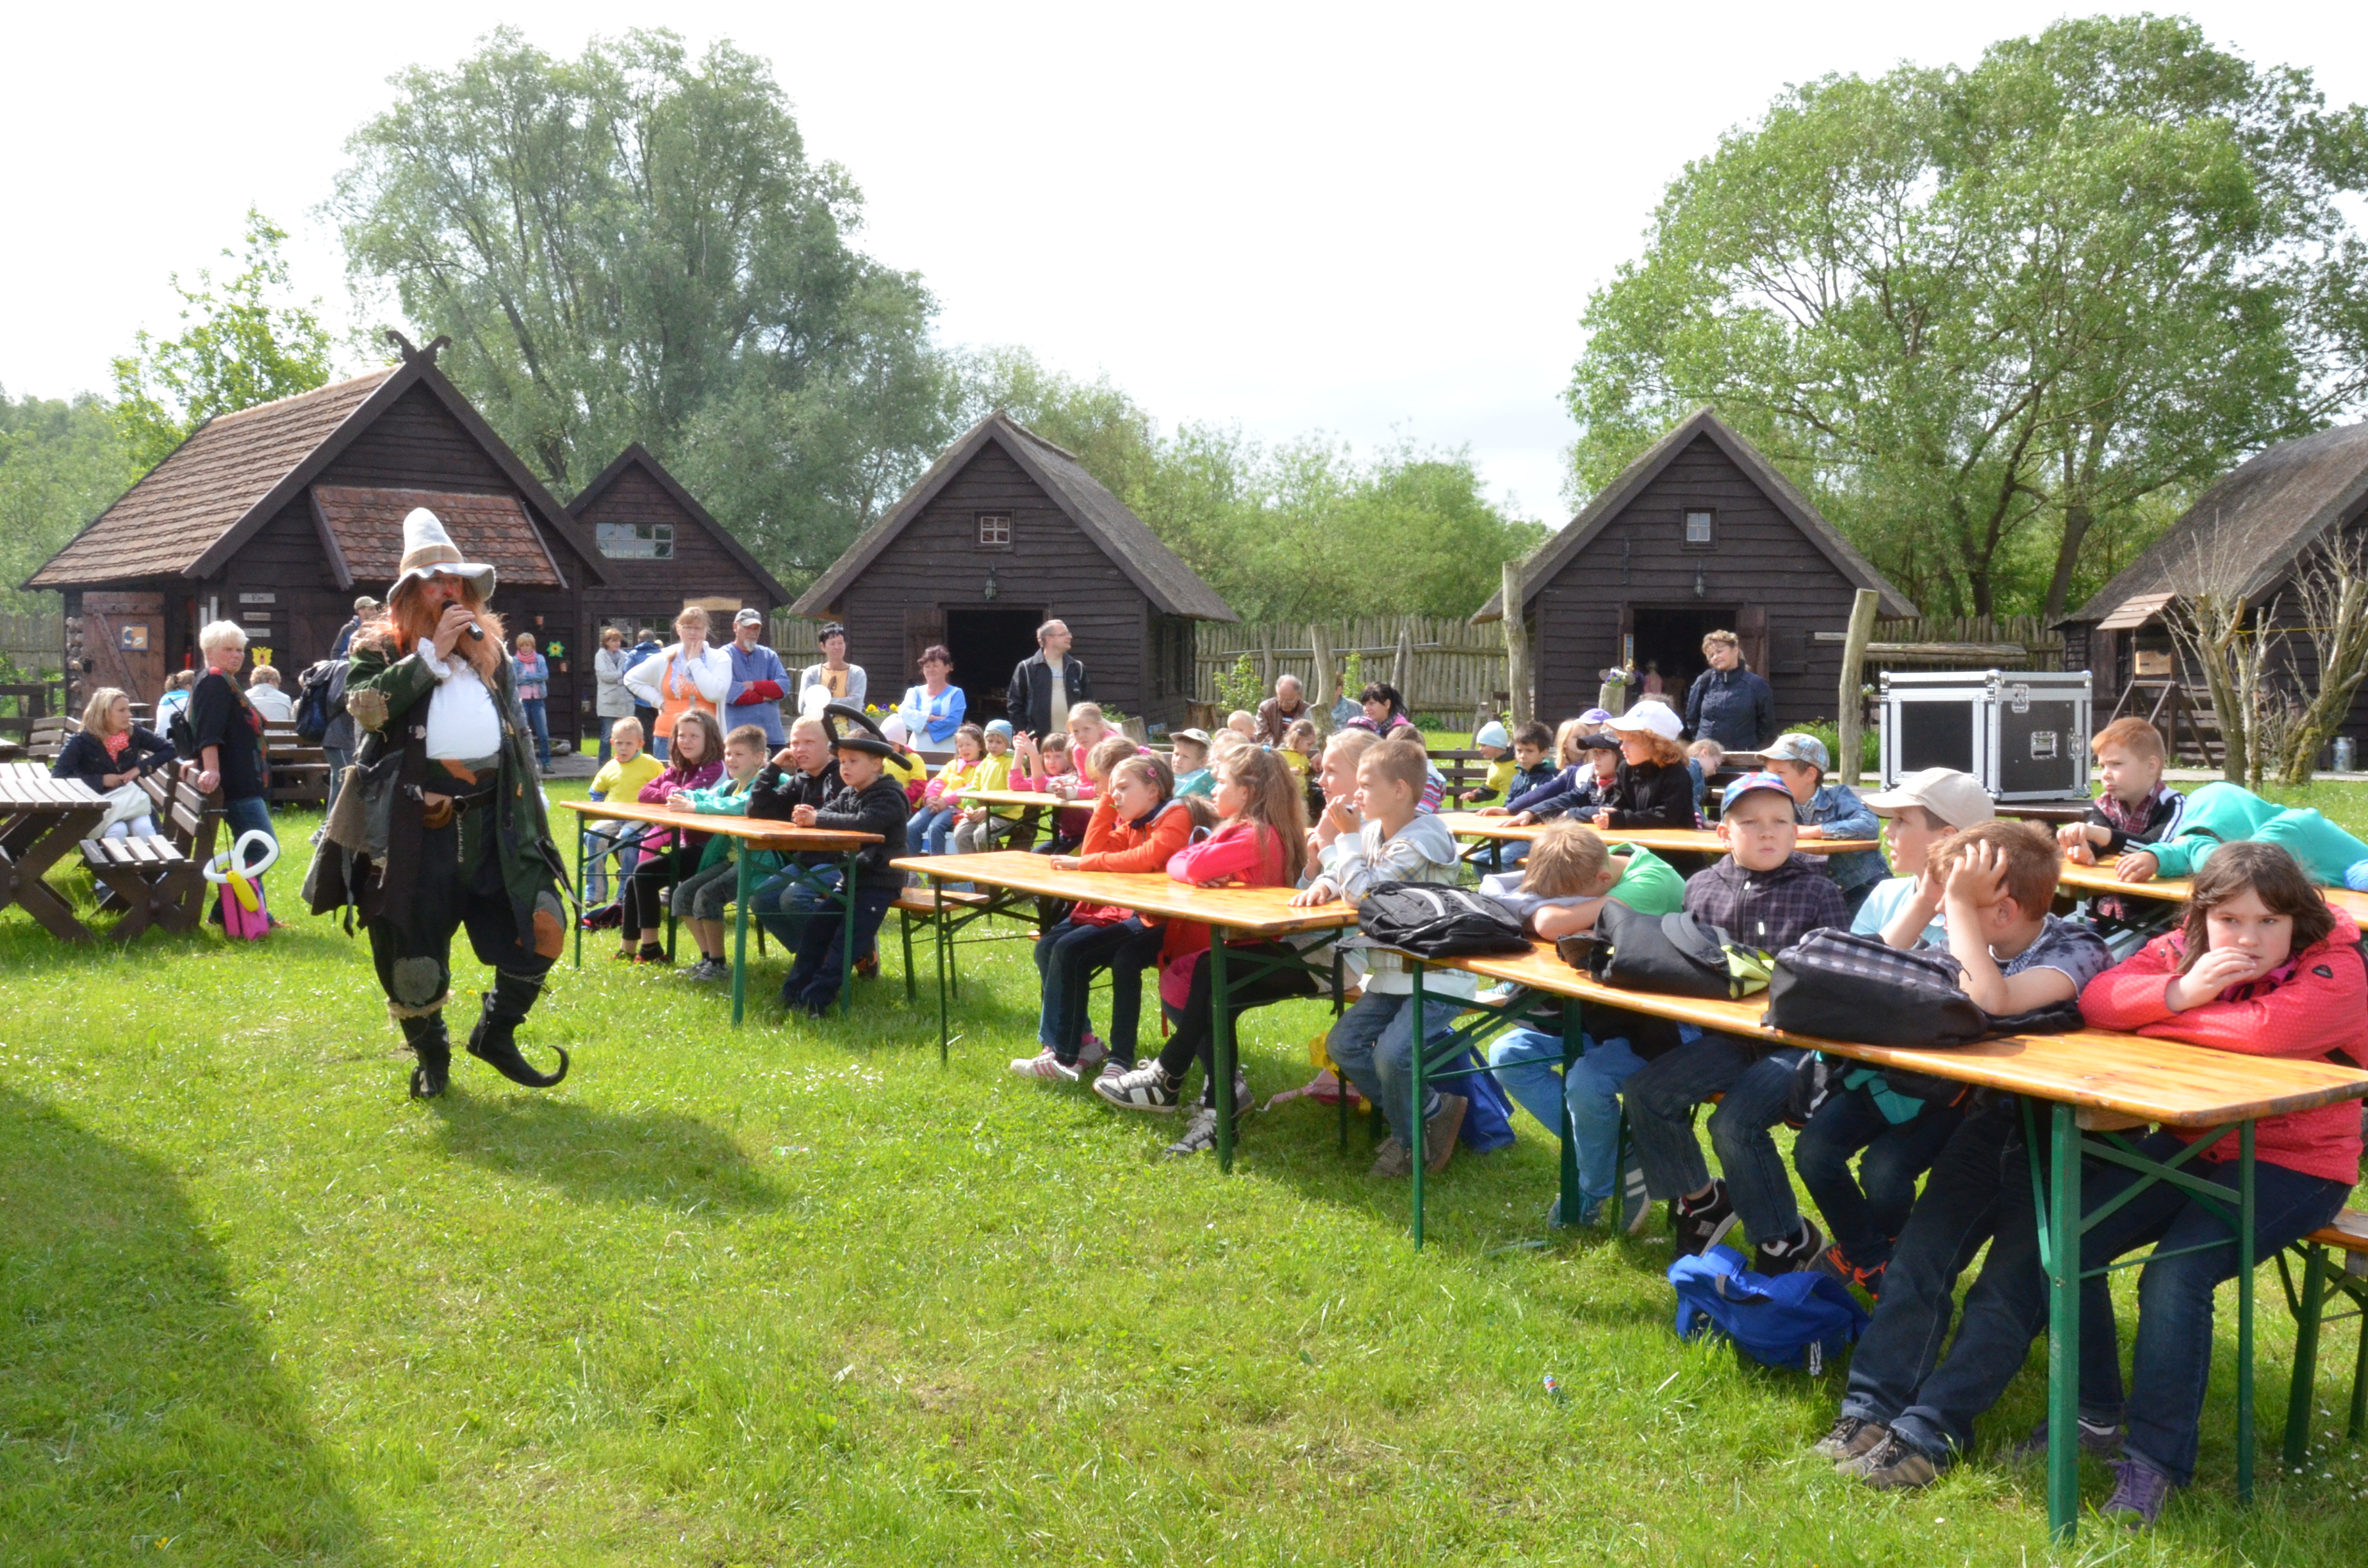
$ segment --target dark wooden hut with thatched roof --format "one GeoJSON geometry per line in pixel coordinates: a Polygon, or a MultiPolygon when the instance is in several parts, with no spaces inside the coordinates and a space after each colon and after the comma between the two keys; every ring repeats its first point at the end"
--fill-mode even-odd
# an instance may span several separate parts
{"type": "Polygon", "coordinates": [[[797,614],[846,625],[851,660],[867,669],[871,701],[890,704],[916,678],[917,654],[930,643],[948,646],[973,719],[1006,713],[1004,688],[1016,664],[1035,651],[1034,628],[1048,617],[1067,622],[1099,702],[1152,724],[1181,724],[1190,695],[1195,621],[1239,619],[1223,599],[1070,453],[996,413],[981,421],[942,454],[889,513],[860,537],[792,607],[797,614]]]}
{"type": "MultiPolygon", "coordinates": [[[[1529,622],[1537,713],[1555,721],[1594,705],[1602,670],[1617,665],[1656,671],[1671,705],[1681,707],[1687,687],[1705,666],[1701,640],[1714,628],[1736,631],[1748,665],[1770,680],[1782,725],[1835,717],[1843,649],[1815,633],[1845,631],[1856,590],[1876,590],[1884,617],[1915,617],[1917,608],[1873,567],[1757,449],[1705,407],[1681,422],[1641,455],[1523,565],[1521,612],[1529,622]]],[[[1474,620],[1497,620],[1504,612],[1501,591],[1475,614],[1474,620]]]]}

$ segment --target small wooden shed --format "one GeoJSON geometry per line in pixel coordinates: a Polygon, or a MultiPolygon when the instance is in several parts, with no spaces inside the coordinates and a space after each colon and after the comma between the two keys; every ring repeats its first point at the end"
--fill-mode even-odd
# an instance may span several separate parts
{"type": "MultiPolygon", "coordinates": [[[[1594,705],[1603,670],[1620,665],[1656,671],[1668,701],[1681,708],[1687,687],[1705,666],[1700,642],[1709,631],[1726,628],[1739,635],[1747,664],[1771,682],[1781,724],[1835,718],[1843,648],[1815,634],[1846,631],[1854,592],[1864,587],[1880,593],[1884,617],[1915,617],[1918,608],[1864,559],[1766,457],[1706,407],[1684,420],[1641,455],[1523,565],[1521,611],[1529,623],[1537,713],[1553,722],[1594,705]]],[[[1476,613],[1474,620],[1495,620],[1503,614],[1500,592],[1476,613]]]]}
{"type": "Polygon", "coordinates": [[[153,703],[169,672],[199,665],[198,631],[211,619],[235,619],[285,673],[326,656],[358,595],[382,597],[397,572],[404,515],[418,505],[435,509],[461,550],[499,568],[495,604],[514,628],[561,642],[565,654],[553,659],[552,706],[565,712],[579,677],[589,695],[589,665],[575,657],[582,590],[608,583],[613,570],[585,544],[564,509],[435,366],[436,344],[421,350],[400,339],[403,361],[381,370],[209,420],[31,576],[23,585],[64,596],[70,674],[81,689],[114,685],[153,703]]]}
{"type": "Polygon", "coordinates": [[[1006,686],[1016,665],[1035,651],[1034,629],[1049,617],[1067,622],[1099,702],[1154,725],[1180,726],[1190,692],[1195,621],[1239,619],[1223,599],[1071,454],[997,412],[971,428],[796,601],[795,613],[847,626],[851,661],[866,667],[872,701],[890,704],[917,677],[916,657],[931,642],[948,646],[973,719],[1004,715],[1006,686]]]}

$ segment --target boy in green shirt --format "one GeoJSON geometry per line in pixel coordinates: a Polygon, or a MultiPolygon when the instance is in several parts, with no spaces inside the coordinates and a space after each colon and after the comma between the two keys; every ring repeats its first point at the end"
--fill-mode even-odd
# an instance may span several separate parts
{"type": "MultiPolygon", "coordinates": [[[[1500,1037],[1490,1049],[1490,1067],[1510,1096],[1551,1130],[1567,1126],[1577,1157],[1581,1210],[1562,1221],[1592,1225],[1617,1186],[1623,1195],[1622,1226],[1645,1210],[1648,1203],[1641,1168],[1621,1169],[1619,1131],[1621,1086],[1645,1062],[1625,1038],[1582,1038],[1580,1053],[1562,1078],[1555,1072],[1565,1052],[1561,1035],[1536,1028],[1516,1028],[1500,1037]]],[[[1685,881],[1668,864],[1639,846],[1605,840],[1578,821],[1564,820],[1550,825],[1532,844],[1523,870],[1483,878],[1481,892],[1508,907],[1540,939],[1555,940],[1591,929],[1607,898],[1654,916],[1681,910],[1685,881]]]]}

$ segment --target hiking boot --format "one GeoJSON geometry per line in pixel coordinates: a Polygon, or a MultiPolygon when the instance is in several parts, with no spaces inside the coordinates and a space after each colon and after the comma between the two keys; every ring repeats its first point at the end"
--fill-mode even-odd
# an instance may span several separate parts
{"type": "Polygon", "coordinates": [[[423,1017],[410,1017],[398,1020],[407,1046],[413,1051],[417,1062],[410,1076],[409,1092],[412,1098],[426,1099],[441,1096],[448,1086],[451,1043],[440,1012],[423,1017]]]}
{"type": "Polygon", "coordinates": [[[1641,1165],[1632,1148],[1621,1170],[1619,1196],[1621,1203],[1620,1226],[1622,1233],[1631,1237],[1642,1236],[1648,1227],[1653,1211],[1653,1205],[1641,1165]]]}
{"type": "Polygon", "coordinates": [[[1439,1109],[1425,1121],[1423,1131],[1426,1171],[1433,1175],[1441,1172],[1452,1158],[1457,1145],[1457,1138],[1470,1103],[1467,1097],[1440,1094],[1439,1109]]]}
{"type": "Polygon", "coordinates": [[[1887,1433],[1882,1442],[1839,1468],[1844,1474],[1851,1474],[1877,1491],[1917,1489],[1929,1485],[1940,1477],[1941,1467],[1930,1457],[1895,1433],[1887,1433]]]}
{"type": "Polygon", "coordinates": [[[1889,1437],[1889,1429],[1882,1424],[1849,1415],[1839,1417],[1827,1434],[1813,1446],[1812,1453],[1840,1465],[1868,1453],[1889,1437]]]}
{"type": "Polygon", "coordinates": [[[1161,1114],[1173,1114],[1178,1108],[1181,1080],[1168,1077],[1156,1061],[1139,1068],[1112,1074],[1109,1063],[1092,1086],[1099,1096],[1117,1108],[1161,1114]]]}
{"type": "Polygon", "coordinates": [[[1217,1140],[1218,1119],[1213,1108],[1203,1107],[1195,1112],[1186,1125],[1183,1135],[1162,1151],[1165,1156],[1179,1158],[1214,1150],[1217,1140]]]}
{"type": "Polygon", "coordinates": [[[1412,1153],[1407,1146],[1392,1134],[1380,1146],[1369,1173],[1372,1177],[1385,1179],[1405,1179],[1410,1176],[1413,1169],[1412,1153]]]}
{"type": "Polygon", "coordinates": [[[1714,1181],[1710,1194],[1697,1202],[1680,1198],[1673,1200],[1670,1207],[1674,1245],[1678,1256],[1700,1256],[1712,1246],[1720,1244],[1737,1222],[1723,1181],[1714,1181]]]}
{"type": "Polygon", "coordinates": [[[2149,1528],[2157,1523],[2172,1490],[2171,1478],[2144,1460],[2134,1457],[2114,1461],[2117,1479],[2114,1490],[2100,1512],[2101,1517],[2135,1528],[2149,1528]]]}
{"type": "Polygon", "coordinates": [[[1751,1266],[1754,1271],[1771,1277],[1778,1276],[1809,1267],[1816,1261],[1826,1247],[1825,1238],[1816,1224],[1804,1215],[1793,1235],[1774,1242],[1755,1244],[1751,1266]]]}
{"type": "MultiPolygon", "coordinates": [[[[2123,1458],[2123,1436],[2120,1425],[2093,1422],[2082,1416],[2077,1420],[2078,1448],[2083,1455],[2117,1461],[2123,1458]]],[[[2049,1421],[2042,1420],[2028,1437],[2009,1452],[2009,1460],[2016,1464],[2044,1460],[2049,1449],[2051,1426],[2049,1421]]]]}
{"type": "Polygon", "coordinates": [[[1061,1063],[1053,1050],[1045,1049],[1033,1057],[1012,1060],[1008,1070],[1018,1075],[1048,1081],[1076,1082],[1080,1074],[1076,1066],[1061,1063]]]}

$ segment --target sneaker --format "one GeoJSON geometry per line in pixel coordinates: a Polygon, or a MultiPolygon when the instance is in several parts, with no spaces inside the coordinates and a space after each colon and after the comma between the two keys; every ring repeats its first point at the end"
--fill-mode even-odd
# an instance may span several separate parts
{"type": "Polygon", "coordinates": [[[1878,1491],[1918,1489],[1931,1484],[1940,1475],[1940,1466],[1930,1458],[1895,1433],[1887,1433],[1882,1442],[1839,1468],[1878,1491]]]}
{"type": "Polygon", "coordinates": [[[1076,1082],[1080,1075],[1076,1067],[1061,1063],[1053,1051],[1046,1049],[1030,1058],[1015,1059],[1009,1062],[1009,1071],[1018,1075],[1049,1081],[1076,1082]]]}
{"type": "MultiPolygon", "coordinates": [[[[2123,1434],[2119,1424],[2095,1423],[2084,1417],[2077,1420],[2078,1448],[2083,1454],[2110,1460],[2120,1460],[2123,1457],[2123,1434]]],[[[2011,1462],[2025,1463],[2044,1460],[2049,1449],[2050,1423],[2043,1419],[2025,1439],[2009,1452],[2011,1462]]]]}
{"type": "Polygon", "coordinates": [[[1847,1287],[1854,1287],[1864,1291],[1870,1299],[1879,1301],[1882,1284],[1888,1263],[1879,1263],[1870,1267],[1861,1267],[1853,1264],[1839,1244],[1828,1244],[1806,1267],[1808,1271],[1824,1274],[1838,1280],[1847,1287]]]}
{"type": "Polygon", "coordinates": [[[1640,1162],[1631,1149],[1621,1173],[1621,1230],[1626,1236],[1636,1237],[1643,1235],[1648,1227],[1653,1211],[1653,1205],[1640,1162]]]}
{"type": "Polygon", "coordinates": [[[2136,1528],[2149,1528],[2157,1523],[2173,1488],[2170,1478],[2142,1460],[2131,1458],[2115,1461],[2117,1479],[2114,1490],[2100,1511],[2100,1516],[2136,1528]]]}
{"type": "Polygon", "coordinates": [[[1115,1063],[1107,1064],[1093,1086],[1095,1092],[1108,1103],[1118,1108],[1168,1115],[1178,1109],[1180,1080],[1169,1078],[1155,1061],[1133,1071],[1111,1074],[1115,1063]]]}
{"type": "Polygon", "coordinates": [[[1722,1242],[1737,1222],[1723,1181],[1714,1182],[1710,1196],[1695,1205],[1681,1198],[1671,1202],[1671,1220],[1675,1249],[1679,1256],[1698,1256],[1722,1242]]]}
{"type": "Polygon", "coordinates": [[[1082,1037],[1077,1064],[1081,1070],[1089,1071],[1099,1068],[1110,1056],[1109,1047],[1099,1038],[1089,1032],[1082,1037]]]}
{"type": "Polygon", "coordinates": [[[1413,1168],[1412,1154],[1407,1146],[1392,1134],[1380,1146],[1368,1175],[1376,1178],[1396,1180],[1409,1178],[1413,1168]]]}
{"type": "Polygon", "coordinates": [[[1882,1424],[1849,1415],[1839,1416],[1827,1434],[1813,1446],[1812,1452],[1839,1465],[1856,1459],[1869,1452],[1889,1437],[1889,1429],[1882,1424]]]}
{"type": "Polygon", "coordinates": [[[1187,1124],[1183,1135],[1162,1151],[1165,1156],[1181,1158],[1213,1150],[1216,1146],[1218,1120],[1214,1108],[1203,1107],[1196,1112],[1187,1124]]]}
{"type": "Polygon", "coordinates": [[[1423,1141],[1426,1153],[1425,1164],[1427,1172],[1436,1174],[1443,1170],[1454,1155],[1460,1130],[1469,1107],[1469,1098],[1442,1093],[1439,1109],[1424,1123],[1423,1141]]]}
{"type": "Polygon", "coordinates": [[[1804,1215],[1793,1235],[1772,1243],[1756,1244],[1753,1249],[1752,1269],[1767,1276],[1779,1276],[1809,1267],[1826,1251],[1826,1239],[1815,1222],[1804,1215]]]}
{"type": "Polygon", "coordinates": [[[854,968],[855,978],[861,980],[877,980],[880,974],[880,957],[875,949],[860,957],[856,961],[854,968]]]}
{"type": "Polygon", "coordinates": [[[702,958],[697,964],[684,972],[682,978],[698,983],[729,982],[732,972],[729,962],[721,959],[702,958]]]}
{"type": "Polygon", "coordinates": [[[1604,1222],[1607,1199],[1588,1199],[1582,1197],[1578,1199],[1575,1215],[1565,1215],[1562,1199],[1558,1198],[1550,1204],[1546,1212],[1548,1225],[1556,1228],[1593,1230],[1604,1222]]]}
{"type": "Polygon", "coordinates": [[[633,961],[639,964],[671,967],[674,961],[662,948],[652,949],[644,948],[636,951],[633,961]]]}
{"type": "Polygon", "coordinates": [[[616,960],[629,963],[638,961],[640,954],[637,949],[628,947],[612,951],[611,958],[616,960]]]}

